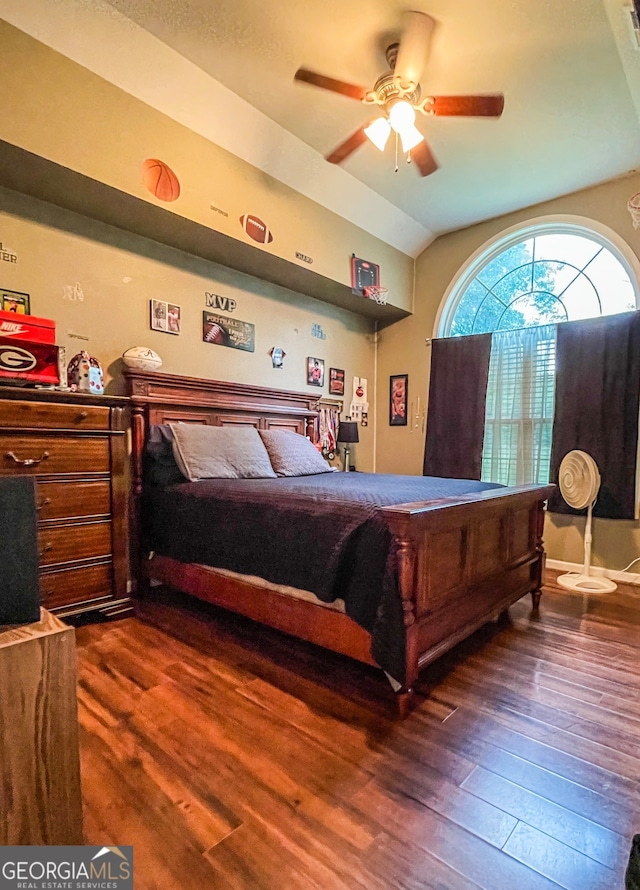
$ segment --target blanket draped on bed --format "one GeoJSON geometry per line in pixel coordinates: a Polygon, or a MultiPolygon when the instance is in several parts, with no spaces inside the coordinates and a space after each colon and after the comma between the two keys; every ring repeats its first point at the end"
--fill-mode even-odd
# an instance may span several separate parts
{"type": "Polygon", "coordinates": [[[640,833],[633,837],[631,852],[625,876],[625,890],[640,890],[640,833]]]}
{"type": "Polygon", "coordinates": [[[405,639],[402,605],[397,586],[395,541],[378,510],[380,506],[445,498],[501,487],[490,483],[428,477],[368,474],[355,472],[272,479],[214,479],[147,488],[143,501],[143,518],[148,549],[180,561],[198,563],[261,577],[270,582],[309,590],[325,603],[343,598],[347,615],[372,634],[372,656],[382,668],[402,683],[405,678],[405,639]]]}

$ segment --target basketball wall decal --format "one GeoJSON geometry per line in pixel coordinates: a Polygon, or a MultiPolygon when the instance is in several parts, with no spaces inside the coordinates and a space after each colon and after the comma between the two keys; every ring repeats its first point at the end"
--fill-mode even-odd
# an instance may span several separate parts
{"type": "Polygon", "coordinates": [[[261,220],[255,216],[250,214],[243,214],[239,220],[244,231],[253,240],[259,243],[268,243],[273,241],[273,236],[267,225],[261,220]]]}
{"type": "Polygon", "coordinates": [[[145,187],[158,199],[167,202],[175,201],[180,196],[180,185],[177,176],[167,164],[158,159],[152,158],[148,158],[143,162],[142,169],[142,176],[145,187]]]}

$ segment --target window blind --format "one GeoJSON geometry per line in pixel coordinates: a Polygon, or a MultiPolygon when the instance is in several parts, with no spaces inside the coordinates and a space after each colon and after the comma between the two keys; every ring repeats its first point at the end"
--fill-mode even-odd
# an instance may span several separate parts
{"type": "Polygon", "coordinates": [[[541,326],[493,333],[492,338],[486,401],[485,426],[482,459],[482,480],[512,485],[531,483],[547,483],[549,478],[554,407],[556,355],[556,325],[541,326]]]}

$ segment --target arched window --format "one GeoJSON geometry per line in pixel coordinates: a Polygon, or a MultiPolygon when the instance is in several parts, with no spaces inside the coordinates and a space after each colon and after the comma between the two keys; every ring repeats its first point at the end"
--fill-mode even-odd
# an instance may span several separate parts
{"type": "Polygon", "coordinates": [[[493,332],[487,395],[482,467],[482,479],[511,485],[532,482],[548,482],[554,405],[555,359],[555,325],[560,322],[630,311],[638,307],[638,262],[628,247],[612,232],[597,224],[559,219],[534,221],[505,233],[477,252],[456,277],[444,299],[438,326],[438,337],[458,336],[493,332]]]}

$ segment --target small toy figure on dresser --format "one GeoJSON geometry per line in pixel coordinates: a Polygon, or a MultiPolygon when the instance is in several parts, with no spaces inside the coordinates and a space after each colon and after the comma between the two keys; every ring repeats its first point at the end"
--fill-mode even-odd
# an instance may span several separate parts
{"type": "Polygon", "coordinates": [[[99,361],[83,350],[70,360],[67,370],[67,381],[71,391],[86,392],[94,394],[104,394],[103,372],[99,361]]]}

